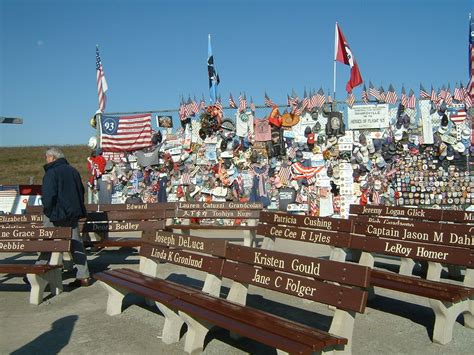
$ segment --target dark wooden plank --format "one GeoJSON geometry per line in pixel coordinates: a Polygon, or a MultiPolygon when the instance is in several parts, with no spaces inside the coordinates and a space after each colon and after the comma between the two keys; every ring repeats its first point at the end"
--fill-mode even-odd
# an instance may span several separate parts
{"type": "Polygon", "coordinates": [[[178,209],[176,212],[176,217],[181,218],[194,218],[227,219],[234,219],[238,218],[243,219],[258,219],[259,217],[260,211],[256,210],[219,209],[178,209]]]}
{"type": "Polygon", "coordinates": [[[238,225],[230,225],[208,224],[199,224],[191,223],[193,224],[185,225],[179,224],[175,224],[167,226],[168,229],[172,229],[193,230],[207,229],[212,230],[256,230],[258,226],[238,225]]]}
{"type": "Polygon", "coordinates": [[[474,235],[470,229],[474,230],[474,226],[463,225],[465,226],[438,223],[409,221],[398,220],[377,219],[378,223],[371,219],[352,216],[350,220],[354,221],[353,226],[353,232],[357,234],[394,239],[398,240],[452,246],[474,249],[474,235]],[[388,222],[396,222],[394,223],[386,223],[388,222]]]}
{"type": "Polygon", "coordinates": [[[87,221],[121,221],[134,220],[136,221],[154,219],[161,219],[165,218],[165,210],[131,210],[129,211],[120,211],[98,212],[88,212],[87,217],[87,221]]]}
{"type": "Polygon", "coordinates": [[[53,265],[45,264],[47,265],[25,264],[0,264],[0,274],[42,274],[50,270],[58,268],[62,268],[62,265],[53,265]]]}
{"type": "Polygon", "coordinates": [[[25,215],[19,214],[17,215],[13,214],[11,215],[0,215],[0,223],[28,223],[37,222],[35,223],[43,222],[43,215],[41,214],[33,214],[25,215]]]}
{"type": "Polygon", "coordinates": [[[291,227],[286,227],[269,224],[259,224],[257,228],[257,234],[262,235],[267,237],[278,238],[301,241],[311,243],[327,245],[345,248],[349,247],[351,237],[349,233],[343,232],[331,232],[322,230],[306,229],[291,227]]]}
{"type": "Polygon", "coordinates": [[[266,223],[300,227],[303,228],[311,228],[321,230],[334,231],[351,232],[351,222],[347,220],[327,217],[319,217],[287,214],[283,213],[277,213],[262,211],[260,215],[260,222],[266,223]]]}
{"type": "Polygon", "coordinates": [[[241,263],[225,261],[223,269],[222,276],[244,283],[255,285],[264,288],[295,296],[295,297],[307,299],[334,306],[340,309],[359,312],[364,313],[368,292],[357,289],[323,282],[310,278],[301,277],[296,275],[273,271],[256,267],[241,263]]]}
{"type": "Polygon", "coordinates": [[[0,242],[0,252],[63,252],[70,251],[71,240],[32,240],[30,241],[10,239],[2,239],[0,242]]]}
{"type": "Polygon", "coordinates": [[[103,212],[116,211],[151,210],[167,210],[171,209],[172,210],[176,208],[176,203],[149,203],[129,204],[123,203],[125,204],[86,204],[86,210],[89,212],[103,212]]]}
{"type": "Polygon", "coordinates": [[[353,235],[351,239],[351,248],[366,251],[409,258],[417,260],[425,260],[443,263],[466,266],[470,268],[474,267],[474,252],[470,249],[445,246],[430,244],[425,244],[403,241],[395,241],[388,239],[381,239],[374,237],[353,235]]]}
{"type": "Polygon", "coordinates": [[[226,259],[248,264],[299,275],[313,277],[317,279],[327,280],[337,282],[341,284],[364,287],[368,287],[370,279],[370,268],[363,266],[317,258],[261,249],[229,244],[227,248],[226,259]]]}
{"type": "Polygon", "coordinates": [[[32,229],[45,228],[43,222],[32,222],[30,223],[1,223],[0,226],[0,230],[23,229],[27,229],[31,228],[32,229]]]}
{"type": "Polygon", "coordinates": [[[403,217],[414,219],[423,219],[435,221],[466,223],[474,223],[474,212],[468,211],[443,210],[439,209],[416,208],[383,206],[369,206],[351,205],[349,212],[350,214],[380,216],[389,216],[398,218],[403,217]]]}
{"type": "Polygon", "coordinates": [[[455,288],[455,285],[448,286],[447,284],[441,282],[429,281],[410,276],[406,276],[378,270],[374,270],[371,275],[371,285],[378,287],[386,288],[402,292],[439,300],[449,302],[456,302],[467,299],[469,296],[469,292],[462,287],[455,288]]]}
{"type": "Polygon", "coordinates": [[[175,248],[179,248],[217,256],[224,256],[226,252],[227,241],[223,239],[206,238],[186,235],[162,231],[156,231],[155,235],[146,234],[142,236],[142,241],[155,246],[163,246],[175,248]]]}
{"type": "Polygon", "coordinates": [[[151,244],[143,243],[140,249],[140,255],[149,258],[160,261],[168,262],[174,264],[183,266],[214,274],[215,275],[220,275],[222,268],[223,259],[210,256],[187,252],[182,250],[150,245],[151,244]]]}
{"type": "Polygon", "coordinates": [[[45,227],[39,228],[30,226],[26,224],[22,226],[17,225],[16,224],[17,228],[10,228],[0,229],[0,240],[5,239],[71,239],[71,227],[45,227]]]}
{"type": "Polygon", "coordinates": [[[81,226],[81,232],[94,232],[98,233],[105,232],[121,232],[140,231],[144,231],[162,229],[165,227],[165,223],[164,219],[159,221],[135,221],[113,222],[99,222],[83,223],[81,226]]]}
{"type": "Polygon", "coordinates": [[[39,205],[27,205],[25,209],[27,215],[28,214],[39,214],[43,213],[43,206],[39,205]]]}
{"type": "Polygon", "coordinates": [[[263,209],[263,205],[261,203],[253,202],[243,202],[245,203],[239,202],[177,202],[177,209],[192,209],[190,210],[199,209],[213,209],[218,210],[222,209],[227,210],[257,210],[259,211],[263,209]]]}

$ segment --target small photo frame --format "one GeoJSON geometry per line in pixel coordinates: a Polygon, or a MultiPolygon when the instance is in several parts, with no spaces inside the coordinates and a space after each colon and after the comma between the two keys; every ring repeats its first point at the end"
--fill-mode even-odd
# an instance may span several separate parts
{"type": "Polygon", "coordinates": [[[157,123],[158,127],[165,128],[171,128],[173,127],[173,123],[172,116],[166,115],[168,116],[157,116],[157,123]]]}

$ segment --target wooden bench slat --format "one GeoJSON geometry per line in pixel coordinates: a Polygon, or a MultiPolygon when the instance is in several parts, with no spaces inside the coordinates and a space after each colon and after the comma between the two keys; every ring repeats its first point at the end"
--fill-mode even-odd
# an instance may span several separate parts
{"type": "Polygon", "coordinates": [[[0,266],[0,273],[3,274],[42,274],[50,270],[63,267],[60,265],[37,264],[4,264],[0,266]]]}
{"type": "Polygon", "coordinates": [[[0,240],[0,252],[66,252],[70,250],[71,240],[0,240]]]}
{"type": "Polygon", "coordinates": [[[205,229],[214,230],[227,230],[225,229],[232,230],[256,230],[257,226],[232,225],[211,225],[193,224],[185,225],[177,224],[173,224],[175,225],[171,225],[167,226],[167,229],[172,229],[193,230],[205,229]]]}
{"type": "Polygon", "coordinates": [[[456,290],[454,287],[443,287],[442,283],[424,280],[414,277],[395,274],[394,273],[377,270],[373,270],[371,280],[371,285],[390,289],[433,299],[450,302],[456,302],[467,299],[469,296],[469,292],[461,287],[456,290]]]}

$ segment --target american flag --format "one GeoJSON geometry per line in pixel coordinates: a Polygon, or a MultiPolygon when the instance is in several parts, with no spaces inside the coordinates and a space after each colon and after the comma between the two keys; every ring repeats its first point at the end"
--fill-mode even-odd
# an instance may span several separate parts
{"type": "Polygon", "coordinates": [[[369,82],[369,95],[373,97],[378,101],[380,100],[380,95],[379,91],[375,88],[371,82],[370,80],[369,82]]]}
{"type": "Polygon", "coordinates": [[[309,103],[309,99],[307,95],[306,88],[304,91],[304,96],[302,102],[301,110],[304,111],[306,109],[310,110],[309,109],[308,107],[309,103]]]}
{"type": "Polygon", "coordinates": [[[438,101],[440,101],[445,100],[447,92],[446,93],[446,88],[443,84],[443,86],[440,91],[438,95],[438,101]]]}
{"type": "Polygon", "coordinates": [[[352,105],[353,107],[355,101],[355,97],[353,93],[354,92],[349,92],[346,101],[348,105],[348,106],[352,108],[352,105]]]}
{"type": "Polygon", "coordinates": [[[398,99],[397,95],[393,86],[390,83],[388,90],[388,91],[385,98],[386,102],[390,104],[396,104],[396,103],[398,99]]]}
{"type": "Polygon", "coordinates": [[[97,86],[98,94],[99,108],[100,112],[104,112],[106,105],[106,93],[108,89],[108,86],[106,81],[104,72],[102,64],[99,53],[99,49],[97,45],[96,48],[96,66],[97,86]]]}
{"type": "Polygon", "coordinates": [[[419,95],[420,99],[430,99],[430,95],[425,89],[421,83],[420,84],[420,91],[419,95]]]}
{"type": "Polygon", "coordinates": [[[366,86],[364,83],[363,89],[361,95],[361,99],[364,103],[368,103],[369,99],[366,87],[366,86]]]}
{"type": "Polygon", "coordinates": [[[204,110],[206,106],[204,96],[202,96],[199,106],[199,110],[204,110]]]}
{"type": "Polygon", "coordinates": [[[264,98],[264,103],[266,107],[271,107],[276,106],[273,102],[268,96],[266,92],[265,91],[264,98]]]}
{"type": "Polygon", "coordinates": [[[453,123],[458,124],[463,123],[467,117],[467,115],[466,110],[459,110],[449,116],[451,117],[450,118],[453,123]]]}
{"type": "Polygon", "coordinates": [[[190,97],[188,97],[188,99],[185,105],[185,117],[188,117],[192,115],[193,111],[193,103],[190,97]]]}
{"type": "Polygon", "coordinates": [[[469,81],[467,86],[467,90],[469,98],[470,98],[469,102],[472,104],[474,97],[474,19],[470,18],[469,25],[469,54],[468,52],[469,58],[469,81]]]}
{"type": "Polygon", "coordinates": [[[182,173],[181,177],[181,181],[183,185],[191,185],[191,174],[187,171],[186,171],[182,173]]]}
{"type": "Polygon", "coordinates": [[[181,98],[181,102],[179,107],[178,112],[180,119],[180,120],[184,120],[186,117],[186,108],[184,103],[183,98],[181,98]]]}
{"type": "Polygon", "coordinates": [[[372,196],[372,201],[374,205],[379,205],[381,201],[379,192],[374,190],[373,189],[372,196]]]}
{"type": "Polygon", "coordinates": [[[405,107],[409,108],[414,109],[416,105],[416,100],[415,95],[413,90],[411,88],[407,102],[407,106],[405,107]]]}
{"type": "Polygon", "coordinates": [[[247,103],[246,98],[244,93],[244,95],[240,94],[239,97],[239,112],[241,112],[245,111],[247,107],[247,103]]]}
{"type": "Polygon", "coordinates": [[[450,86],[448,83],[448,87],[446,91],[445,98],[445,103],[448,105],[452,105],[453,101],[452,95],[450,90],[450,86]]]}
{"type": "Polygon", "coordinates": [[[385,97],[386,95],[384,90],[382,86],[379,89],[379,103],[382,103],[386,101],[386,97],[385,97]]]}
{"type": "MultiPolygon", "coordinates": [[[[331,104],[333,103],[333,99],[331,95],[329,94],[327,97],[327,102],[331,104]]],[[[329,93],[329,90],[328,91],[329,93]]]]}
{"type": "Polygon", "coordinates": [[[322,88],[320,88],[317,93],[316,95],[315,106],[319,108],[320,108],[324,105],[326,101],[326,97],[324,92],[322,88]]]}
{"type": "Polygon", "coordinates": [[[194,115],[199,112],[200,106],[200,105],[197,101],[195,97],[194,98],[192,102],[192,115],[194,115]]]}
{"type": "Polygon", "coordinates": [[[467,88],[462,88],[463,92],[464,100],[463,99],[466,109],[468,109],[472,107],[472,101],[471,96],[470,96],[468,91],[467,88]]]}
{"type": "Polygon", "coordinates": [[[462,102],[463,100],[463,86],[461,82],[459,88],[456,84],[455,90],[454,88],[454,93],[453,97],[455,101],[462,102]]]}
{"type": "Polygon", "coordinates": [[[232,94],[230,92],[229,100],[229,104],[230,108],[237,108],[237,105],[233,98],[232,94]]]}
{"type": "Polygon", "coordinates": [[[297,107],[299,103],[299,99],[295,92],[293,90],[292,95],[293,96],[288,96],[288,104],[290,107],[292,112],[294,113],[294,111],[297,107]]]}
{"type": "Polygon", "coordinates": [[[115,152],[124,151],[131,151],[141,149],[152,145],[151,139],[153,131],[151,125],[151,114],[144,114],[140,115],[115,117],[117,116],[103,116],[101,120],[101,148],[105,151],[115,152]]]}
{"type": "Polygon", "coordinates": [[[436,91],[433,87],[432,85],[431,87],[431,96],[430,98],[431,102],[436,103],[438,102],[438,97],[436,91]]]}
{"type": "Polygon", "coordinates": [[[251,96],[250,103],[250,108],[253,114],[254,112],[255,114],[256,109],[255,105],[253,101],[253,99],[251,96]]]}
{"type": "Polygon", "coordinates": [[[402,86],[401,97],[401,104],[405,107],[407,107],[408,101],[406,93],[404,86],[402,86]]]}

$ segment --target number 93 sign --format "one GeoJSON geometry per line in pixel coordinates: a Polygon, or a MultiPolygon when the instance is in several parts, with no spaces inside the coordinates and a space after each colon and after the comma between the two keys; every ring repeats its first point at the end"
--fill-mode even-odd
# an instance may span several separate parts
{"type": "Polygon", "coordinates": [[[103,116],[101,120],[102,132],[104,134],[110,135],[114,135],[117,133],[118,127],[119,119],[115,117],[105,117],[103,116]]]}

